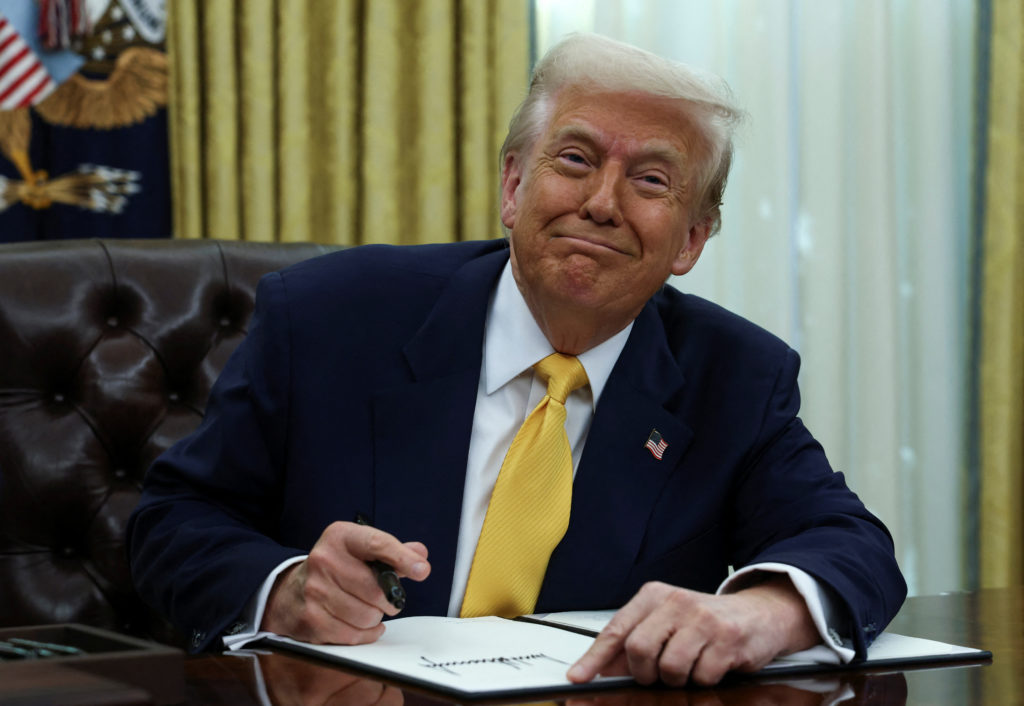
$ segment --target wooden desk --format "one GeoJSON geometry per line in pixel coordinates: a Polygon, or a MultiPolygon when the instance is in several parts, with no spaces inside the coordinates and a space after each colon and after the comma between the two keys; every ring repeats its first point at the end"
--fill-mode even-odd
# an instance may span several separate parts
{"type": "MultiPolygon", "coordinates": [[[[577,695],[567,701],[570,706],[728,706],[746,704],[829,704],[844,689],[851,698],[841,704],[993,704],[1024,703],[1024,587],[909,599],[889,629],[894,632],[987,649],[994,653],[993,662],[963,666],[899,671],[837,673],[808,680],[793,679],[774,682],[743,682],[708,690],[633,689],[577,695]]],[[[360,677],[302,657],[276,653],[256,656],[203,656],[186,659],[186,703],[198,705],[233,704],[248,706],[257,704],[294,705],[328,704],[351,706],[428,706],[452,703],[445,698],[360,677]],[[260,701],[260,688],[269,700],[260,701]]]]}

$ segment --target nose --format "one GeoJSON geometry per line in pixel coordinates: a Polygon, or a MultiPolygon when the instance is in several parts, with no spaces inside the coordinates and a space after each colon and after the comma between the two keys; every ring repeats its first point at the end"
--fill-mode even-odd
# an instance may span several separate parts
{"type": "Polygon", "coordinates": [[[596,224],[605,224],[617,226],[623,222],[619,190],[622,180],[613,165],[607,164],[593,173],[587,181],[585,196],[579,212],[580,218],[593,220],[596,224]]]}

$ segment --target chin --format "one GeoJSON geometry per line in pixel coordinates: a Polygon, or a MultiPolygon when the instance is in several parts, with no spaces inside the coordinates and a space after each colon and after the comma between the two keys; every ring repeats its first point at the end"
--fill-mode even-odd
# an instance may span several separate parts
{"type": "Polygon", "coordinates": [[[568,272],[555,282],[552,294],[565,302],[582,309],[596,309],[603,308],[608,305],[607,287],[601,286],[600,279],[589,275],[572,272],[568,272]]]}

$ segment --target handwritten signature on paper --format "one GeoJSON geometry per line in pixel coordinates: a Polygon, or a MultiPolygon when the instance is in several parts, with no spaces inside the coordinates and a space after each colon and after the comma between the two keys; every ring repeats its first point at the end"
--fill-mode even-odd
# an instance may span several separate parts
{"type": "Polygon", "coordinates": [[[498,664],[507,666],[517,670],[532,666],[537,660],[548,660],[568,666],[568,663],[542,653],[510,657],[503,656],[487,658],[441,662],[437,662],[425,656],[420,656],[420,666],[430,669],[437,669],[455,676],[461,676],[454,668],[459,667],[467,667],[486,664],[498,664]]]}

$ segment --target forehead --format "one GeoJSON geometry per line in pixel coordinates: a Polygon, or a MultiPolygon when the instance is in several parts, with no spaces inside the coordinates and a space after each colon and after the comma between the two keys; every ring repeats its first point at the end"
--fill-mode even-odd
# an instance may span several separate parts
{"type": "Polygon", "coordinates": [[[585,92],[577,90],[566,90],[555,97],[541,142],[547,144],[580,139],[592,142],[598,147],[609,149],[619,149],[669,158],[677,157],[686,160],[698,138],[693,120],[683,101],[637,92],[585,92]]]}

